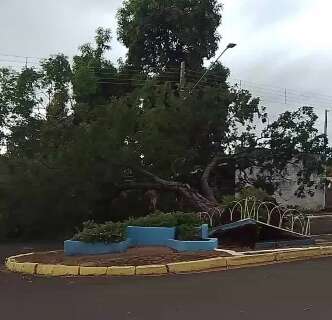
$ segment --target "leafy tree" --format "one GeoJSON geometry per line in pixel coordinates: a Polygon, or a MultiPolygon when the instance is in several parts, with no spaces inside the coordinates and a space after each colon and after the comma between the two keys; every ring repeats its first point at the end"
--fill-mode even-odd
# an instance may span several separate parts
{"type": "Polygon", "coordinates": [[[72,72],[70,64],[67,57],[62,54],[60,54],[45,60],[41,63],[42,70],[41,74],[42,80],[42,87],[46,90],[46,94],[48,97],[48,105],[46,106],[46,110],[47,116],[64,118],[68,112],[68,107],[67,105],[70,98],[70,93],[72,77],[72,72]]]}
{"type": "Polygon", "coordinates": [[[195,70],[202,68],[204,58],[209,58],[213,57],[218,47],[219,36],[217,30],[221,22],[221,5],[219,5],[217,0],[205,0],[201,1],[183,0],[126,0],[118,13],[118,37],[128,49],[128,64],[145,71],[159,73],[166,69],[178,67],[183,60],[189,68],[195,70]]]}
{"type": "Polygon", "coordinates": [[[73,69],[74,77],[73,81],[74,93],[77,102],[87,103],[91,105],[93,104],[104,103],[107,99],[109,95],[105,91],[105,87],[103,84],[103,80],[116,76],[117,70],[110,61],[105,58],[105,52],[110,49],[111,33],[109,29],[98,28],[95,37],[95,46],[93,46],[89,43],[85,44],[80,47],[80,55],[75,55],[74,60],[73,69]]]}
{"type": "MultiPolygon", "coordinates": [[[[292,113],[288,112],[280,116],[278,120],[266,126],[261,135],[257,136],[254,121],[259,118],[266,123],[264,108],[259,107],[259,99],[253,99],[248,91],[216,87],[206,87],[195,92],[186,100],[176,95],[170,86],[155,87],[152,82],[146,85],[144,89],[124,98],[114,100],[112,104],[98,110],[102,115],[94,116],[95,121],[91,122],[88,127],[81,127],[86,136],[87,131],[97,133],[96,140],[100,141],[100,147],[94,150],[95,156],[106,161],[113,170],[112,175],[113,188],[122,190],[135,189],[169,191],[178,194],[197,210],[208,210],[218,206],[218,200],[215,195],[216,186],[211,186],[210,178],[217,166],[234,164],[243,172],[254,166],[259,167],[262,174],[267,171],[271,174],[283,176],[288,164],[301,161],[306,164],[299,173],[299,194],[303,194],[305,187],[313,187],[312,172],[320,173],[323,169],[322,162],[317,160],[317,155],[322,154],[325,147],[325,137],[318,134],[314,127],[316,116],[311,108],[304,107],[292,113]]],[[[273,184],[271,179],[268,183],[273,184]]]]}

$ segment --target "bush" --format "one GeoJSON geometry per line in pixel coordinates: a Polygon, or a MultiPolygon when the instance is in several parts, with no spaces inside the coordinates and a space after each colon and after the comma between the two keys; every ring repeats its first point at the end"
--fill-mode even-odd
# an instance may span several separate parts
{"type": "Polygon", "coordinates": [[[88,221],[83,224],[83,229],[76,234],[71,240],[81,241],[89,243],[102,242],[107,243],[111,243],[109,242],[115,243],[123,241],[126,239],[126,224],[119,222],[116,223],[112,222],[107,222],[104,224],[98,224],[92,221],[88,221]]]}
{"type": "Polygon", "coordinates": [[[246,200],[244,199],[250,198],[254,198],[259,201],[263,201],[276,202],[274,198],[270,196],[264,191],[261,189],[253,187],[246,187],[242,189],[241,189],[239,193],[236,196],[232,195],[225,195],[222,199],[222,206],[226,208],[230,208],[234,206],[237,201],[246,200]]]}
{"type": "Polygon", "coordinates": [[[148,215],[144,217],[134,219],[130,219],[126,221],[127,225],[146,227],[176,227],[176,238],[183,241],[196,240],[201,239],[201,235],[199,226],[202,224],[198,215],[194,213],[186,213],[177,211],[177,212],[170,213],[156,212],[152,214],[148,215]]]}
{"type": "Polygon", "coordinates": [[[188,241],[201,240],[201,228],[195,225],[185,224],[177,226],[176,233],[176,238],[179,240],[184,241],[188,241]]]}
{"type": "Polygon", "coordinates": [[[83,229],[73,236],[72,240],[81,241],[90,243],[101,242],[107,243],[114,242],[120,242],[126,239],[126,234],[127,226],[156,227],[177,227],[177,238],[181,240],[194,240],[200,238],[200,228],[201,222],[197,214],[180,212],[168,213],[156,212],[141,218],[131,218],[123,222],[107,222],[104,224],[98,224],[93,221],[88,221],[83,224],[83,229]]]}
{"type": "Polygon", "coordinates": [[[170,213],[157,212],[143,217],[137,218],[131,218],[124,222],[128,225],[136,226],[149,227],[175,227],[181,225],[191,225],[200,226],[201,222],[198,215],[193,213],[188,213],[178,212],[170,213]]]}
{"type": "Polygon", "coordinates": [[[256,198],[257,200],[264,201],[271,200],[272,197],[266,192],[263,190],[259,188],[251,187],[246,187],[242,189],[241,188],[240,194],[238,198],[243,199],[247,198],[252,197],[256,198]]]}
{"type": "Polygon", "coordinates": [[[135,218],[130,218],[124,222],[126,223],[126,224],[131,226],[152,227],[173,227],[177,225],[177,221],[175,216],[173,214],[169,213],[164,213],[158,212],[143,217],[135,218]]]}

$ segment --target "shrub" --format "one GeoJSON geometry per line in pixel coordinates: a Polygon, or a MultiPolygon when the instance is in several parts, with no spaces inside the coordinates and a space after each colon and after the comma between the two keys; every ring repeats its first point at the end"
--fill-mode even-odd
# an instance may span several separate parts
{"type": "Polygon", "coordinates": [[[201,225],[201,221],[198,214],[194,213],[185,213],[178,211],[173,213],[173,216],[175,216],[177,222],[176,225],[192,225],[199,226],[201,225]]]}
{"type": "Polygon", "coordinates": [[[107,222],[104,224],[98,224],[93,221],[88,221],[83,224],[83,229],[73,236],[72,240],[81,241],[90,243],[101,242],[108,243],[112,242],[115,243],[123,241],[126,239],[126,224],[119,222],[116,223],[112,222],[107,222]]]}
{"type": "Polygon", "coordinates": [[[185,241],[201,240],[201,228],[195,225],[185,224],[177,226],[176,233],[176,237],[178,240],[185,241]]]}
{"type": "Polygon", "coordinates": [[[99,242],[103,242],[107,243],[114,242],[119,242],[126,239],[126,232],[127,226],[156,227],[177,227],[177,237],[181,240],[194,240],[200,238],[200,228],[201,222],[197,214],[179,212],[169,213],[155,212],[155,213],[139,218],[131,218],[123,222],[107,222],[104,224],[98,224],[93,221],[88,221],[83,224],[83,229],[75,234],[72,240],[82,241],[90,243],[99,242]]]}
{"type": "Polygon", "coordinates": [[[156,212],[154,213],[143,217],[137,218],[131,218],[126,221],[127,225],[147,227],[175,227],[181,225],[193,225],[200,226],[201,222],[198,215],[193,213],[188,213],[178,212],[170,213],[156,212]]]}
{"type": "Polygon", "coordinates": [[[158,212],[142,217],[136,218],[132,218],[128,219],[125,223],[128,225],[134,226],[149,227],[173,227],[177,225],[177,221],[175,216],[170,213],[166,213],[158,212]]]}
{"type": "Polygon", "coordinates": [[[271,200],[271,196],[269,196],[269,194],[263,190],[259,188],[251,187],[244,187],[240,192],[239,199],[243,199],[251,197],[257,198],[255,199],[262,201],[271,200]]]}
{"type": "Polygon", "coordinates": [[[246,187],[242,189],[241,190],[236,196],[232,195],[225,195],[222,199],[222,206],[225,208],[232,208],[238,200],[239,201],[249,198],[253,198],[259,201],[263,201],[276,202],[274,198],[270,196],[264,191],[261,189],[253,187],[246,187]]]}

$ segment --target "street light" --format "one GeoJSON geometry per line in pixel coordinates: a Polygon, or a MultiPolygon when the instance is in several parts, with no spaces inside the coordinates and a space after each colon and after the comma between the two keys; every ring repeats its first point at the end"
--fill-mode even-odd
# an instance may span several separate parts
{"type": "Polygon", "coordinates": [[[189,91],[189,94],[187,95],[191,95],[192,92],[198,85],[212,68],[219,60],[225,52],[229,49],[233,48],[238,44],[233,43],[229,43],[226,47],[217,58],[209,67],[204,73],[201,77],[193,86],[189,91]]]}

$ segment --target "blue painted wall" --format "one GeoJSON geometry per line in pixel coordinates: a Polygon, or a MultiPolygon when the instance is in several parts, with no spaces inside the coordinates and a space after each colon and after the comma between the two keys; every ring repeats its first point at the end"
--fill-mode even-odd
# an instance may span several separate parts
{"type": "Polygon", "coordinates": [[[167,244],[167,240],[175,238],[175,227],[168,228],[166,227],[146,227],[128,226],[127,231],[127,235],[130,239],[133,246],[164,246],[167,244]]]}
{"type": "Polygon", "coordinates": [[[130,246],[130,239],[125,240],[125,241],[117,243],[87,243],[79,241],[74,241],[70,240],[64,241],[64,251],[65,255],[71,256],[76,255],[96,255],[101,254],[116,253],[123,252],[127,251],[130,246]]]}
{"type": "Polygon", "coordinates": [[[212,238],[204,241],[181,241],[172,239],[168,239],[167,246],[175,250],[180,252],[191,251],[193,252],[198,251],[211,251],[215,250],[218,246],[218,241],[216,238],[212,238]]]}

